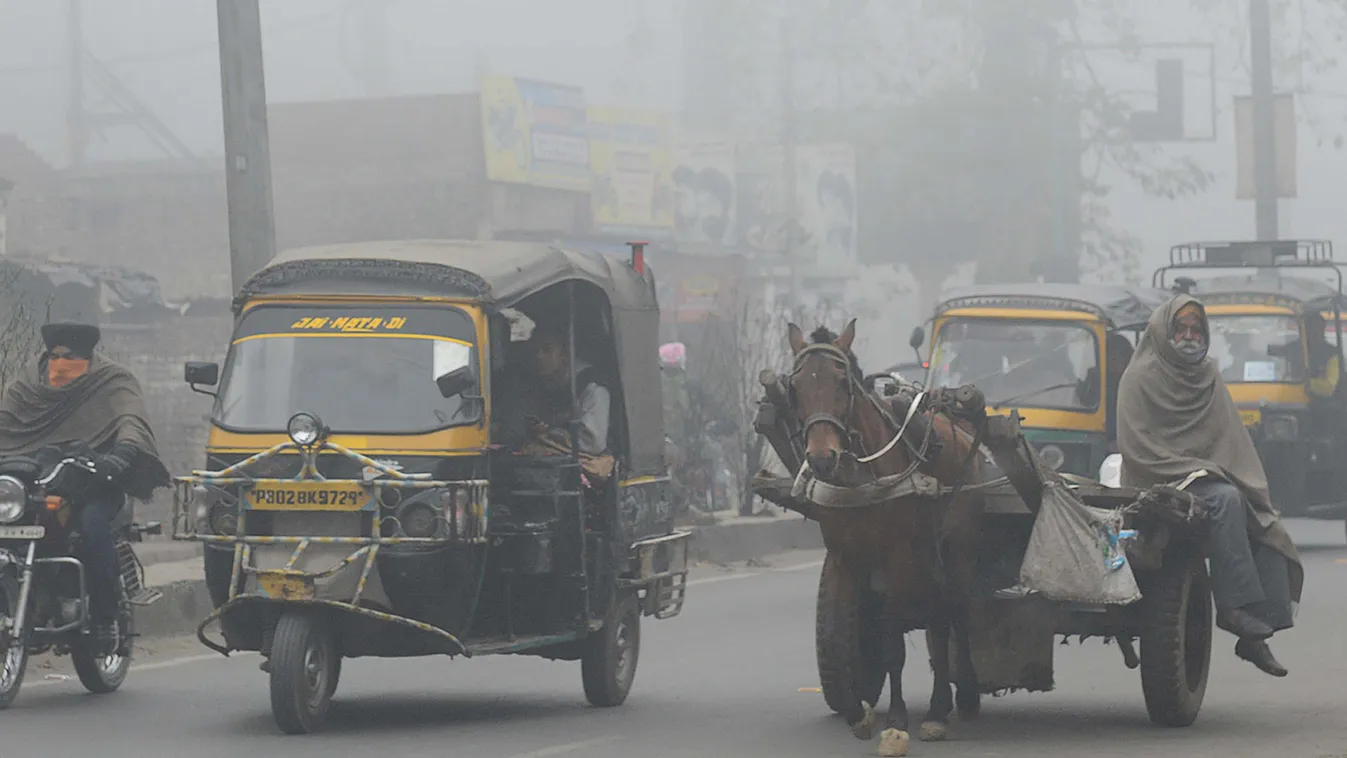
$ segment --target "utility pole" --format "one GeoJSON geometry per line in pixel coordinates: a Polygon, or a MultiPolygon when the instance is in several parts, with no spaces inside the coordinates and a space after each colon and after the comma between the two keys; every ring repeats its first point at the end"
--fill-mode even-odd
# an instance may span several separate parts
{"type": "Polygon", "coordinates": [[[67,65],[69,77],[67,99],[67,131],[69,164],[72,168],[82,166],[85,160],[88,129],[86,117],[84,81],[84,50],[82,26],[82,0],[67,0],[67,65]]]}
{"type": "Polygon", "coordinates": [[[238,291],[252,274],[274,258],[276,245],[274,220],[259,0],[217,0],[218,30],[221,75],[232,281],[234,290],[238,291]]]}
{"type": "Polygon", "coordinates": [[[1278,188],[1271,38],[1271,14],[1268,0],[1250,0],[1250,25],[1254,160],[1254,174],[1256,197],[1256,232],[1259,240],[1275,240],[1279,237],[1278,188]]]}
{"type": "Polygon", "coordinates": [[[796,79],[796,60],[793,34],[789,17],[781,20],[781,73],[782,151],[784,159],[786,244],[786,258],[790,267],[791,287],[790,295],[792,311],[798,311],[803,304],[802,277],[796,221],[797,211],[797,157],[798,127],[795,101],[796,79]]]}
{"type": "Polygon", "coordinates": [[[389,22],[385,0],[355,0],[361,4],[361,28],[363,36],[363,74],[365,93],[366,97],[379,97],[389,95],[391,88],[391,69],[389,45],[389,22]]]}

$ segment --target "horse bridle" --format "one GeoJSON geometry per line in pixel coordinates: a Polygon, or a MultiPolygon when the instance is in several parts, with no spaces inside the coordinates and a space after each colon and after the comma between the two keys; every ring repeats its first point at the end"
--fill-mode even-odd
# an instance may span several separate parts
{"type": "Polygon", "coordinates": [[[827,424],[836,428],[844,441],[843,452],[853,454],[849,449],[849,443],[855,442],[856,433],[851,429],[850,420],[854,412],[857,386],[850,357],[846,352],[834,345],[826,343],[810,344],[795,355],[794,362],[791,373],[787,378],[786,383],[792,405],[796,403],[794,380],[803,368],[806,358],[816,354],[826,356],[829,360],[842,368],[847,380],[847,409],[842,419],[831,413],[813,413],[805,419],[799,432],[799,438],[806,439],[811,429],[818,424],[827,424]]]}

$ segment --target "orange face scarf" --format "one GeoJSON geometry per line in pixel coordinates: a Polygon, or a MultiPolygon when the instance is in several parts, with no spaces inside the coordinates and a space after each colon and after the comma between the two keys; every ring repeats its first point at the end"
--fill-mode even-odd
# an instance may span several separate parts
{"type": "Polygon", "coordinates": [[[87,359],[78,357],[68,352],[49,354],[47,370],[49,385],[55,388],[63,388],[86,373],[91,362],[87,359]]]}

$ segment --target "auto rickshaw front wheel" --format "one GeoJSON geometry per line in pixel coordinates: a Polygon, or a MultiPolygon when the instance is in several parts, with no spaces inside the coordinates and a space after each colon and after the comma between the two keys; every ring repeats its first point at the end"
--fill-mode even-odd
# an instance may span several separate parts
{"type": "Polygon", "coordinates": [[[311,733],[321,729],[326,720],[340,672],[341,659],[330,620],[324,615],[296,609],[284,611],[275,628],[270,657],[270,691],[273,716],[279,728],[287,734],[311,733]]]}
{"type": "Polygon", "coordinates": [[[640,607],[636,593],[624,593],[617,598],[607,621],[600,630],[591,634],[584,642],[585,648],[581,661],[584,690],[589,703],[597,707],[614,707],[623,705],[634,681],[640,650],[640,607]]]}

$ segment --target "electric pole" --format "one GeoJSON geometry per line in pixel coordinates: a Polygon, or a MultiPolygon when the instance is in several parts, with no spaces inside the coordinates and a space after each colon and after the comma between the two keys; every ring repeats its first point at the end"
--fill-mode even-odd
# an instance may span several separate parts
{"type": "Polygon", "coordinates": [[[80,167],[85,161],[88,128],[86,117],[84,82],[84,52],[82,22],[82,0],[68,0],[67,11],[67,65],[69,77],[67,99],[67,131],[69,163],[71,167],[80,167]]]}
{"type": "Polygon", "coordinates": [[[784,204],[786,231],[786,258],[790,267],[791,285],[791,305],[793,313],[803,305],[801,261],[799,254],[796,227],[797,205],[797,141],[797,116],[795,104],[796,66],[794,40],[789,17],[781,20],[781,82],[782,138],[785,192],[784,204]]]}
{"type": "Polygon", "coordinates": [[[232,282],[236,293],[250,276],[274,258],[276,245],[274,220],[259,0],[217,0],[218,29],[221,76],[232,282]]]}
{"type": "Polygon", "coordinates": [[[361,4],[361,28],[363,36],[363,74],[365,93],[366,97],[379,97],[389,95],[391,87],[391,69],[389,49],[389,22],[385,0],[355,0],[361,4]]]}
{"type": "Polygon", "coordinates": [[[1250,0],[1250,23],[1254,173],[1256,200],[1256,232],[1259,240],[1275,240],[1279,237],[1278,198],[1278,173],[1276,157],[1276,137],[1271,46],[1272,42],[1269,0],[1250,0]]]}

